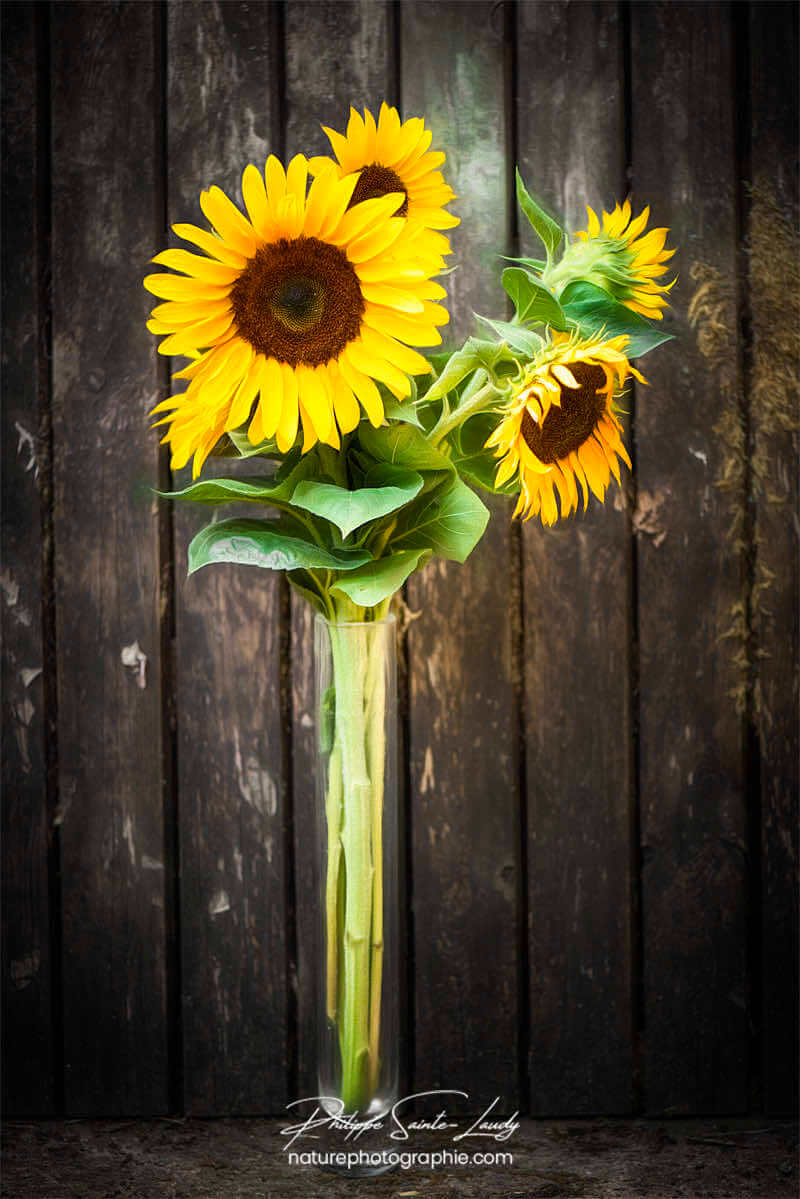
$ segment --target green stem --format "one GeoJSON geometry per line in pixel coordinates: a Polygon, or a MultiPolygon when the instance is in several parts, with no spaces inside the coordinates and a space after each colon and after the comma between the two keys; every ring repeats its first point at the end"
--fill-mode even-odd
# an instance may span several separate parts
{"type": "MultiPolygon", "coordinates": [[[[385,730],[386,681],[385,674],[385,650],[382,642],[383,630],[374,634],[371,646],[366,687],[367,703],[367,763],[371,781],[371,839],[374,870],[373,879],[370,967],[369,1068],[368,1084],[370,1096],[376,1092],[381,1062],[379,1058],[383,956],[384,952],[383,923],[383,801],[386,747],[385,730]]],[[[392,635],[394,629],[389,629],[388,635],[392,635]]]]}
{"type": "Polygon", "coordinates": [[[346,1111],[356,1111],[368,1106],[367,1073],[369,1050],[369,967],[373,874],[370,849],[370,823],[371,789],[366,760],[364,691],[366,663],[357,637],[349,630],[330,626],[336,696],[336,731],[341,745],[343,784],[343,820],[341,838],[346,876],[344,923],[344,998],[340,1017],[343,1052],[342,1098],[346,1111]]]}
{"type": "Polygon", "coordinates": [[[342,850],[341,839],[342,804],[343,798],[342,755],[340,741],[336,736],[328,764],[328,787],[326,801],[326,816],[328,832],[328,845],[326,891],[326,1007],[328,1018],[333,1021],[337,1019],[338,929],[339,879],[342,850]]]}
{"type": "Polygon", "coordinates": [[[443,438],[453,429],[457,427],[474,414],[490,406],[497,399],[498,393],[492,382],[486,382],[466,403],[462,401],[450,414],[443,413],[436,425],[427,436],[429,444],[436,447],[443,438]]]}

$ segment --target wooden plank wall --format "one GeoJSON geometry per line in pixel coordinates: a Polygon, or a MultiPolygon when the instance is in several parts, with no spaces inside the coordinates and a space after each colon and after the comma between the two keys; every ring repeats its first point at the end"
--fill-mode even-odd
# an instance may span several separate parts
{"type": "Polygon", "coordinates": [[[458,196],[449,344],[471,332],[473,310],[504,315],[499,256],[534,249],[512,201],[515,162],[542,201],[581,229],[587,203],[607,209],[628,193],[672,231],[679,285],[665,323],[676,339],[642,364],[648,383],[629,394],[628,437],[636,469],[607,504],[550,530],[510,523],[507,503],[494,500],[492,527],[468,565],[432,564],[406,588],[412,618],[403,647],[402,725],[404,1089],[467,1089],[473,1102],[540,1115],[789,1112],[797,1108],[798,611],[797,486],[798,165],[797,10],[793,4],[410,0],[102,3],[4,4],[3,137],[3,1011],[5,1111],[20,1115],[280,1113],[291,1099],[314,1092],[314,881],[307,830],[313,825],[311,619],[278,578],[222,567],[185,581],[186,549],[198,515],[154,502],[151,488],[177,484],[145,416],[170,383],[144,324],[149,303],[140,281],[176,221],[198,221],[200,190],[215,182],[237,199],[245,163],[327,149],[320,122],[343,127],[351,103],[376,109],[384,98],[428,119],[458,196]]]}

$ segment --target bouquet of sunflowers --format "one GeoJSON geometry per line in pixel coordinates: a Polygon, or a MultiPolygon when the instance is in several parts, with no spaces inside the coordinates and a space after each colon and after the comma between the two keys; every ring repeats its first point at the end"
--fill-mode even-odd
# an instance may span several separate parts
{"type": "Polygon", "coordinates": [[[199,198],[209,229],[178,223],[173,231],[200,252],[169,248],[153,260],[175,273],[148,274],[144,284],[159,300],[147,328],[164,337],[158,351],[189,360],[173,377],[189,386],[158,405],[175,469],[193,460],[193,483],[170,497],[218,506],[231,502],[255,505],[254,516],[214,520],[191,540],[189,573],[213,563],[236,563],[285,572],[289,583],[323,618],[331,646],[333,678],[324,698],[327,847],[325,887],[325,1013],[339,1050],[334,1087],[346,1112],[368,1111],[381,1086],[382,922],[382,810],[386,745],[379,702],[385,668],[366,642],[356,650],[344,629],[381,623],[406,579],[436,555],[463,563],[483,534],[489,514],[475,489],[518,496],[514,514],[551,523],[587,505],[590,490],[602,502],[612,475],[620,482],[619,461],[631,466],[621,436],[618,401],[629,376],[645,382],[631,362],[667,339],[658,326],[668,291],[666,229],[647,230],[648,209],[633,219],[628,201],[600,219],[588,208],[588,227],[567,242],[563,228],[531,197],[517,173],[517,202],[542,244],[541,258],[517,258],[502,270],[501,283],[515,310],[510,320],[478,317],[479,332],[449,354],[439,350],[448,316],[442,278],[451,246],[445,232],[460,222],[446,207],[456,198],[440,172],[446,155],[430,149],[432,135],[421,118],[403,121],[384,103],[377,118],[352,110],[345,134],[326,129],[335,157],[294,157],[286,168],[272,155],[262,171],[248,164],[241,182],[242,210],[214,185],[199,198]],[[238,460],[260,456],[273,466],[271,473],[201,479],[201,468],[210,454],[238,460]]]}

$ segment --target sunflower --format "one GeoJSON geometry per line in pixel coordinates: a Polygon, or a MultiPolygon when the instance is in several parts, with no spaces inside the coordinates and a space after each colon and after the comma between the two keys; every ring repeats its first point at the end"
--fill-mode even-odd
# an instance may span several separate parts
{"type": "Polygon", "coordinates": [[[247,217],[216,186],[201,194],[200,205],[214,232],[186,224],[174,225],[175,232],[203,253],[170,248],[152,261],[182,274],[152,274],[144,280],[145,287],[163,301],[154,308],[148,329],[165,337],[158,350],[165,355],[187,355],[194,360],[173,377],[190,380],[186,391],[161,402],[152,412],[165,411],[173,468],[180,469],[194,454],[194,477],[223,433],[245,425],[252,445],[273,437],[282,453],[291,449],[302,425],[304,453],[319,441],[338,448],[341,436],[355,428],[363,408],[374,427],[383,421],[383,406],[376,379],[400,400],[411,393],[409,376],[431,370],[427,360],[410,346],[431,346],[442,341],[436,327],[449,321],[447,310],[437,303],[446,293],[408,252],[415,239],[406,221],[395,215],[405,198],[398,191],[352,204],[358,175],[340,176],[333,167],[318,174],[308,189],[308,161],[298,154],[286,168],[272,155],[263,174],[252,164],[245,169],[241,185],[247,217]]]}
{"type": "MultiPolygon", "coordinates": [[[[433,136],[420,117],[401,122],[397,110],[383,102],[377,123],[371,112],[365,108],[363,117],[352,107],[345,136],[323,125],[337,160],[339,173],[360,172],[352,203],[401,191],[404,199],[396,215],[405,216],[418,235],[417,245],[421,255],[443,266],[442,256],[451,253],[449,240],[439,231],[457,226],[461,220],[445,210],[445,206],[456,197],[438,169],[446,161],[444,152],[428,150],[433,136]]],[[[327,157],[310,158],[309,166],[312,173],[327,169],[333,161],[327,157]]]]}
{"type": "Polygon", "coordinates": [[[591,338],[555,333],[527,368],[522,385],[506,409],[500,423],[486,443],[500,459],[494,486],[500,487],[518,472],[521,490],[514,517],[522,513],[525,519],[539,515],[544,525],[552,525],[560,516],[554,493],[558,493],[562,518],[578,508],[578,482],[586,510],[589,488],[602,503],[611,473],[620,482],[618,458],[631,465],[620,435],[621,427],[613,403],[615,392],[623,386],[629,374],[646,383],[626,357],[627,335],[605,338],[602,334],[591,338]]]}
{"type": "Polygon", "coordinates": [[[665,284],[655,282],[669,270],[665,264],[676,252],[665,248],[668,228],[657,228],[644,233],[649,217],[649,206],[631,220],[631,204],[627,199],[622,206],[616,205],[612,213],[602,212],[602,230],[600,221],[591,207],[587,206],[588,228],[575,233],[577,242],[568,246],[559,264],[546,274],[545,281],[559,293],[568,282],[576,278],[585,279],[601,287],[630,309],[650,319],[662,319],[661,309],[668,306],[665,297],[676,281],[665,284]]]}

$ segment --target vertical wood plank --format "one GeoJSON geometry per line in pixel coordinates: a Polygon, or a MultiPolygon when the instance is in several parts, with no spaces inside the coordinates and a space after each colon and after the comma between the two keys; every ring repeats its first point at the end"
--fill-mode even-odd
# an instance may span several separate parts
{"type": "MultiPolygon", "coordinates": [[[[320,127],[322,123],[339,130],[345,130],[351,104],[362,112],[365,105],[376,115],[384,98],[392,103],[390,91],[389,5],[368,0],[296,0],[286,9],[286,154],[331,154],[330,145],[320,127]]],[[[298,961],[298,1095],[316,1095],[316,1038],[314,994],[319,968],[316,953],[321,899],[309,832],[315,828],[314,754],[315,720],[313,701],[313,612],[305,602],[292,595],[292,649],[293,745],[298,961]]]]}
{"type": "Polygon", "coordinates": [[[756,718],[761,752],[762,897],[762,953],[763,1101],[769,1114],[798,1110],[798,910],[797,906],[799,761],[798,750],[798,660],[800,656],[800,569],[798,563],[798,376],[799,281],[797,132],[798,128],[798,35],[796,6],[773,3],[749,6],[752,123],[749,293],[752,312],[751,413],[755,515],[755,584],[751,608],[757,658],[756,718]]]}
{"type": "Polygon", "coordinates": [[[148,305],[140,280],[155,246],[154,109],[154,15],[153,6],[81,3],[53,8],[54,458],[60,791],[63,900],[65,1088],[69,1113],[163,1113],[167,1103],[164,835],[162,788],[158,539],[151,487],[157,485],[157,449],[145,417],[157,394],[155,359],[144,324],[148,305]]]}
{"type": "MultiPolygon", "coordinates": [[[[203,1115],[282,1111],[287,1100],[288,1004],[285,824],[288,817],[281,718],[281,615],[279,578],[269,572],[238,566],[214,566],[186,579],[186,551],[192,535],[215,515],[186,505],[174,510],[176,569],[176,655],[181,881],[185,1109],[203,1115]]],[[[171,3],[168,10],[168,207],[170,223],[188,221],[207,226],[199,208],[199,192],[214,183],[241,204],[241,174],[249,161],[262,168],[272,147],[271,132],[276,100],[270,6],[244,3],[207,4],[171,3]]],[[[236,475],[235,462],[210,460],[205,474],[236,475]]],[[[189,469],[175,477],[176,487],[189,482],[189,469]]],[[[250,460],[247,470],[258,473],[258,460],[250,460]]]]}
{"type": "Polygon", "coordinates": [[[723,489],[718,484],[730,468],[730,444],[723,431],[739,428],[735,293],[736,263],[734,107],[730,8],[721,5],[632,5],[633,182],[635,199],[651,201],[654,225],[669,225],[681,279],[670,324],[679,339],[645,363],[651,387],[638,389],[636,420],[639,631],[642,888],[644,943],[645,1101],[648,1112],[737,1112],[747,1104],[746,848],[743,723],[735,696],[744,694],[740,616],[745,601],[743,557],[735,536],[743,518],[743,488],[723,489]],[[686,312],[694,277],[716,280],[717,345],[687,328],[686,312]]]}
{"type": "Polygon", "coordinates": [[[41,367],[45,350],[47,311],[42,311],[39,288],[47,250],[39,241],[43,190],[41,144],[43,113],[38,109],[42,86],[37,49],[37,17],[34,4],[3,5],[2,109],[4,114],[2,150],[2,356],[4,375],[2,414],[2,687],[3,703],[2,740],[3,964],[3,1108],[8,1115],[54,1113],[55,1059],[51,1013],[51,973],[48,894],[47,731],[43,669],[41,504],[45,470],[39,390],[48,386],[41,367]]]}
{"type": "MultiPolygon", "coordinates": [[[[515,558],[508,503],[491,503],[494,521],[466,566],[436,561],[408,587],[410,608],[422,614],[408,629],[409,713],[416,987],[415,1089],[450,1087],[468,1090],[473,1106],[500,1097],[499,1111],[518,1106],[518,805],[512,641],[516,610],[513,585],[515,558]]],[[[504,314],[505,297],[498,284],[499,258],[508,246],[507,166],[505,144],[503,9],[490,3],[408,3],[401,5],[401,91],[405,116],[423,115],[434,132],[434,145],[447,151],[446,177],[460,198],[453,208],[463,223],[451,236],[459,271],[446,279],[452,321],[442,335],[453,346],[472,330],[472,310],[504,314]]]]}
{"type": "MultiPolygon", "coordinates": [[[[523,525],[523,578],[526,775],[528,790],[528,872],[530,1000],[529,1072],[531,1113],[539,1115],[629,1112],[632,1105],[632,1032],[631,795],[630,623],[631,539],[627,492],[612,488],[603,507],[592,499],[588,511],[544,529],[535,519],[523,525]]],[[[532,191],[574,230],[586,228],[586,204],[609,209],[625,197],[622,33],[616,4],[524,3],[519,8],[518,60],[519,152],[522,173],[532,191]]],[[[522,253],[537,256],[541,248],[524,219],[520,218],[522,253]]]]}

